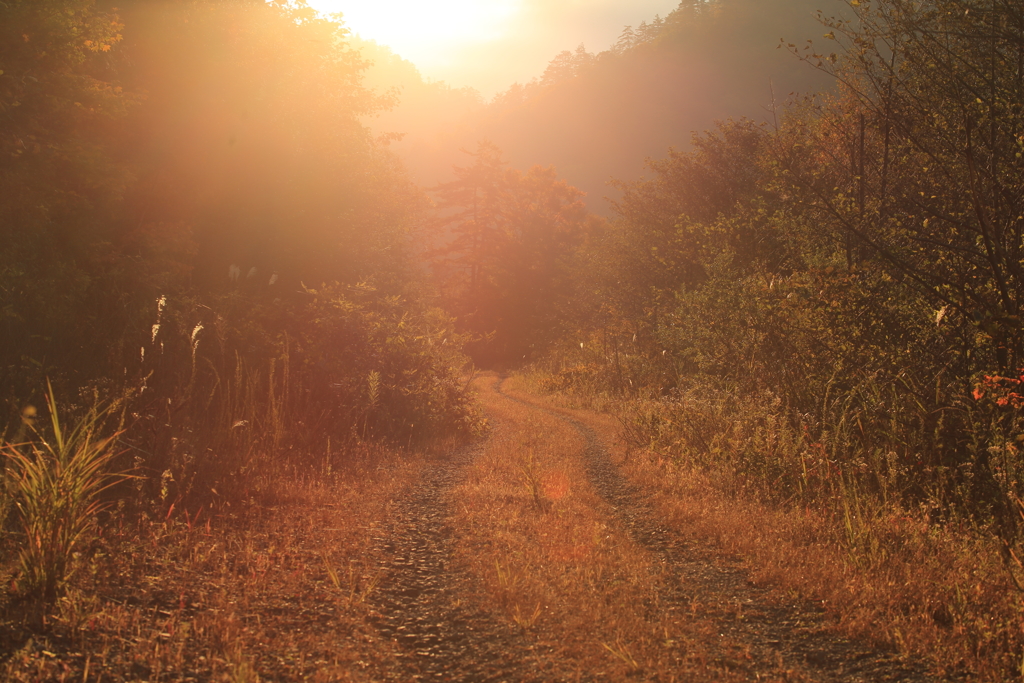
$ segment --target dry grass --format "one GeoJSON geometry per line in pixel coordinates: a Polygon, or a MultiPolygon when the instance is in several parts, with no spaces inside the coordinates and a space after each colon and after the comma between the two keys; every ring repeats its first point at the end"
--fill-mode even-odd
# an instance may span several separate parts
{"type": "MultiPolygon", "coordinates": [[[[368,453],[318,482],[278,481],[274,505],[257,503],[199,511],[174,510],[168,518],[128,524],[113,514],[96,542],[82,550],[68,591],[45,616],[44,629],[25,628],[25,604],[10,600],[0,605],[0,679],[15,681],[60,680],[382,680],[402,669],[395,643],[373,628],[371,599],[389,565],[378,543],[396,506],[429,464],[426,458],[368,453]]],[[[743,606],[696,590],[689,603],[680,603],[664,559],[634,542],[617,512],[595,492],[584,466],[584,439],[570,423],[493,392],[494,376],[483,376],[475,384],[496,428],[449,496],[457,568],[476,590],[458,597],[500,617],[531,646],[526,668],[540,680],[801,680],[797,674],[759,656],[727,627],[743,619],[743,606]]],[[[846,520],[811,509],[779,509],[735,496],[736,485],[646,452],[630,452],[619,442],[613,454],[622,472],[645,492],[657,516],[683,536],[711,540],[724,557],[741,555],[755,582],[772,585],[780,602],[797,596],[825,603],[835,629],[931,657],[947,672],[966,671],[978,680],[1005,680],[1019,662],[1021,595],[1010,590],[995,547],[960,530],[930,525],[910,515],[862,515],[856,522],[857,545],[850,545],[846,520]]],[[[556,407],[591,427],[607,445],[616,445],[619,424],[613,415],[556,407]]],[[[549,408],[512,379],[505,391],[549,408]]],[[[0,579],[9,583],[16,561],[9,554],[0,579]]]]}
{"type": "Polygon", "coordinates": [[[265,507],[253,502],[240,509],[225,507],[213,511],[177,511],[169,518],[106,528],[97,542],[79,559],[80,568],[68,591],[47,615],[44,629],[30,632],[22,628],[23,605],[8,602],[0,613],[1,679],[13,681],[149,679],[255,681],[261,677],[296,680],[367,680],[373,667],[393,656],[393,644],[382,639],[367,622],[370,608],[366,601],[382,576],[374,536],[403,490],[420,475],[424,459],[372,453],[321,483],[279,482],[278,506],[265,507]]]}
{"type": "Polygon", "coordinates": [[[480,578],[482,604],[496,609],[534,644],[537,670],[550,680],[747,680],[749,657],[744,644],[728,642],[708,607],[696,601],[683,612],[664,602],[665,569],[652,554],[631,539],[610,508],[591,487],[582,461],[583,439],[570,424],[492,393],[493,376],[478,381],[482,399],[496,425],[491,440],[455,493],[455,526],[460,529],[458,559],[464,570],[480,578]]]}
{"type": "MultiPolygon", "coordinates": [[[[615,416],[574,408],[571,401],[554,399],[559,409],[592,427],[609,444],[615,443],[625,476],[642,487],[666,523],[688,535],[713,542],[722,553],[742,555],[754,581],[775,588],[777,596],[795,596],[823,603],[838,631],[930,660],[942,674],[982,681],[1004,681],[1024,674],[1024,643],[1024,595],[1015,589],[1001,559],[997,541],[957,528],[930,523],[925,515],[905,511],[862,508],[859,514],[846,516],[839,505],[826,508],[782,508],[747,499],[737,493],[743,488],[724,474],[715,475],[645,450],[629,452],[617,436],[621,426],[615,416]]],[[[506,391],[528,401],[538,401],[526,379],[516,377],[506,383],[506,391]]]]}

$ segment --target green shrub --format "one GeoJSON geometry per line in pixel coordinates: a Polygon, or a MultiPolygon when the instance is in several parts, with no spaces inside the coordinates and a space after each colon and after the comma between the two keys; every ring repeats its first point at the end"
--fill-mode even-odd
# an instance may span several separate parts
{"type": "Polygon", "coordinates": [[[25,593],[53,601],[72,570],[73,554],[84,538],[93,532],[97,524],[96,515],[105,507],[100,495],[126,475],[107,471],[117,454],[115,447],[117,435],[100,436],[110,410],[95,407],[68,432],[64,431],[59,420],[57,403],[50,387],[46,402],[53,431],[45,436],[40,434],[27,444],[4,444],[2,451],[7,460],[24,538],[19,556],[21,571],[21,588],[25,593]]]}

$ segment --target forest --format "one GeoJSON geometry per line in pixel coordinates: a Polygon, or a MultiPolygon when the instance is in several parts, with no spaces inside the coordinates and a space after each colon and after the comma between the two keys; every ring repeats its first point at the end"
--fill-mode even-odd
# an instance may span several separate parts
{"type": "Polygon", "coordinates": [[[1020,680],[1024,669],[1024,7],[1011,0],[685,0],[672,13],[626,29],[606,51],[572,48],[554,56],[545,72],[486,101],[476,91],[422,78],[414,65],[297,0],[4,0],[0,13],[0,676],[6,680],[756,680],[1020,680]],[[708,584],[694,596],[673,585],[695,562],[742,563],[744,594],[708,584]],[[765,632],[738,625],[744,600],[767,616],[784,604],[831,636],[812,637],[765,616],[765,632]],[[644,539],[657,532],[708,548],[697,560],[644,539]],[[437,595],[402,563],[412,556],[444,585],[437,595]],[[478,637],[446,631],[448,620],[477,623],[478,637]]]}

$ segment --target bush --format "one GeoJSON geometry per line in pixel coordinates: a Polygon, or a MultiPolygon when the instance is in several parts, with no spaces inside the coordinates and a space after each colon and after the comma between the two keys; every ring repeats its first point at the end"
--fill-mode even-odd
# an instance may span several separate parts
{"type": "Polygon", "coordinates": [[[40,597],[47,602],[53,601],[72,570],[72,557],[77,547],[97,527],[96,515],[105,507],[100,495],[124,476],[107,471],[117,454],[115,450],[117,435],[100,436],[111,410],[95,407],[68,432],[63,431],[59,418],[57,403],[50,388],[46,399],[52,430],[45,436],[37,432],[28,444],[5,444],[0,450],[10,464],[10,476],[24,536],[19,557],[21,572],[20,588],[24,593],[40,597]]]}
{"type": "Polygon", "coordinates": [[[234,293],[202,303],[195,299],[160,300],[152,338],[146,344],[137,393],[131,404],[135,420],[124,437],[146,478],[140,491],[143,500],[157,500],[164,508],[218,497],[245,498],[256,492],[271,496],[275,477],[292,473],[317,473],[343,464],[344,454],[360,444],[373,441],[405,447],[444,437],[465,437],[476,433],[483,425],[462,378],[462,338],[454,330],[450,319],[438,310],[425,308],[397,295],[382,293],[371,285],[345,286],[336,284],[304,291],[299,302],[285,302],[234,293]]]}

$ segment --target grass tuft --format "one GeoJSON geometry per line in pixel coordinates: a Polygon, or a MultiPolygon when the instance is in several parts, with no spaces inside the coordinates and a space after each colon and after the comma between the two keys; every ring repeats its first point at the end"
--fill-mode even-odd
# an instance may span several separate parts
{"type": "Polygon", "coordinates": [[[99,433],[108,415],[109,410],[95,407],[69,431],[65,431],[59,419],[57,402],[48,383],[47,405],[50,415],[52,436],[48,439],[38,434],[35,440],[22,444],[4,444],[0,449],[9,464],[9,475],[13,484],[15,505],[19,513],[24,537],[19,556],[21,575],[19,587],[26,595],[38,597],[48,604],[54,601],[72,570],[73,554],[83,539],[96,529],[96,516],[104,507],[99,495],[127,475],[108,472],[108,468],[117,453],[114,449],[117,436],[100,437],[99,433]]]}
{"type": "Polygon", "coordinates": [[[543,493],[543,482],[538,462],[535,456],[534,450],[531,448],[527,450],[526,455],[521,457],[519,468],[522,483],[530,495],[536,509],[543,511],[548,505],[543,493]]]}

